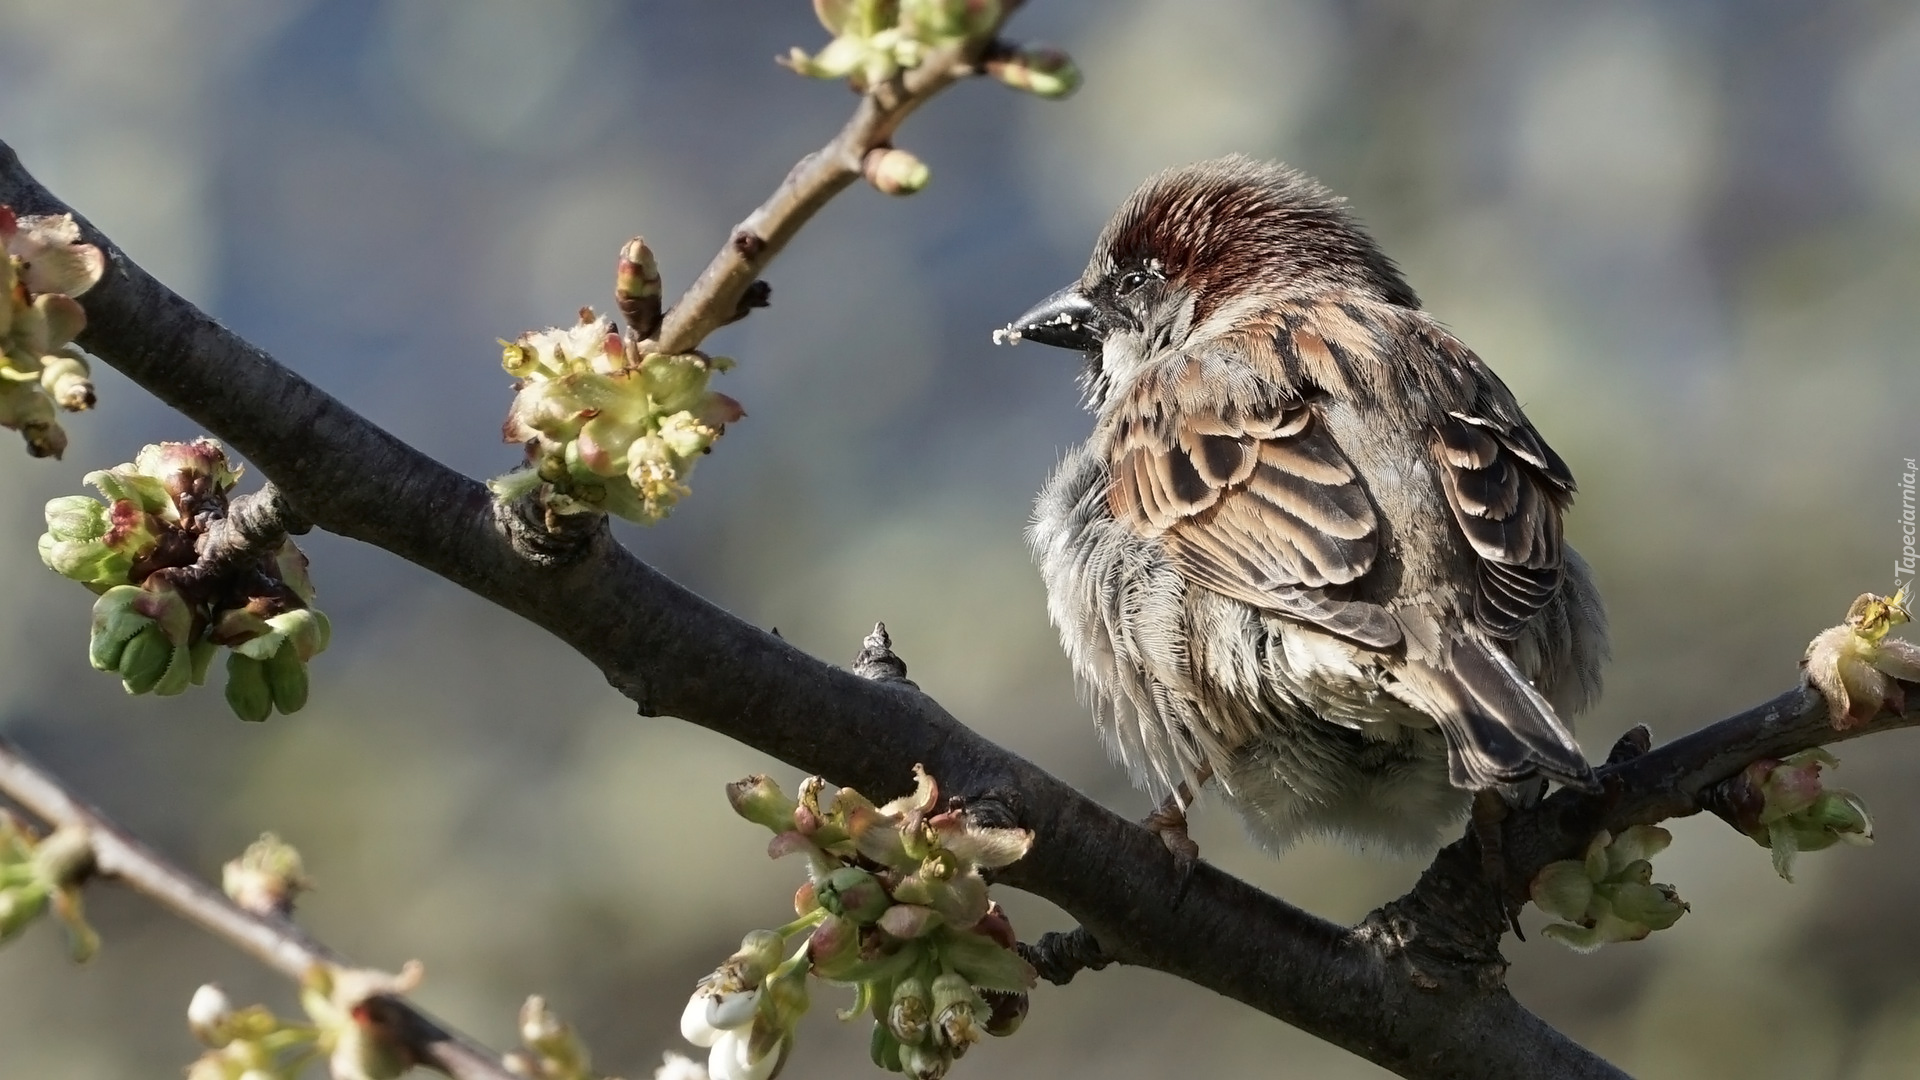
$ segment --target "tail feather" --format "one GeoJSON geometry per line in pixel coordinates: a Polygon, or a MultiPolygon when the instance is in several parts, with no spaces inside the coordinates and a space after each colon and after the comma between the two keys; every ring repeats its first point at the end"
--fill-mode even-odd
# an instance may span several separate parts
{"type": "Polygon", "coordinates": [[[1571,786],[1594,789],[1593,772],[1575,739],[1548,703],[1520,673],[1502,649],[1477,635],[1457,635],[1448,647],[1447,671],[1459,691],[1438,719],[1449,743],[1449,777],[1456,786],[1476,789],[1511,784],[1542,775],[1571,786]]]}

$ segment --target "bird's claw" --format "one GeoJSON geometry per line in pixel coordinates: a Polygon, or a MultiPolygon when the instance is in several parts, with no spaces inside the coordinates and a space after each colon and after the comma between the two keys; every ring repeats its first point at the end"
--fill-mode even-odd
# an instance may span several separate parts
{"type": "Polygon", "coordinates": [[[1480,851],[1482,877],[1497,906],[1500,919],[1508,925],[1518,939],[1525,940],[1518,918],[1518,907],[1509,899],[1508,882],[1510,869],[1505,858],[1504,841],[1504,825],[1511,808],[1496,789],[1483,789],[1475,792],[1471,815],[1471,827],[1480,851]]]}
{"type": "Polygon", "coordinates": [[[1188,784],[1183,783],[1158,806],[1141,823],[1159,838],[1174,858],[1178,867],[1179,877],[1172,900],[1173,907],[1181,903],[1199,861],[1200,852],[1198,844],[1189,835],[1186,808],[1192,798],[1188,784]]]}

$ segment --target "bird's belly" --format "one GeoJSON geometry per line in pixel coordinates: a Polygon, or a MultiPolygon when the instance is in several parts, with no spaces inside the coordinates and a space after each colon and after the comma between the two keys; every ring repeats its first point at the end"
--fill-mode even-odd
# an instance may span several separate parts
{"type": "Polygon", "coordinates": [[[1219,795],[1236,808],[1262,846],[1279,849],[1304,832],[1335,836],[1367,849],[1403,850],[1423,847],[1465,810],[1465,795],[1448,785],[1444,739],[1428,719],[1382,691],[1370,653],[1339,639],[1188,584],[1165,557],[1157,540],[1139,538],[1115,523],[1105,507],[1106,469],[1079,450],[1064,461],[1042,492],[1029,540],[1047,586],[1049,611],[1082,687],[1089,695],[1108,752],[1127,767],[1136,785],[1161,795],[1211,769],[1219,795]]]}

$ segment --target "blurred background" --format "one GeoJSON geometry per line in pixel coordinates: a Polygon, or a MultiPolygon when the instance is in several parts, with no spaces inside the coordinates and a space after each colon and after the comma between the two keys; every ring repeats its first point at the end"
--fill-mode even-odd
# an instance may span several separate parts
{"type": "MultiPolygon", "coordinates": [[[[1901,458],[1920,455],[1920,8],[1906,0],[1813,6],[1764,0],[1608,4],[1357,0],[1033,0],[1011,33],[1069,46],[1087,76],[1076,98],[1049,104],[985,82],[958,87],[911,121],[900,140],[934,170],[926,192],[900,201],[857,187],[834,202],[772,268],[774,305],[709,343],[741,362],[716,384],[747,407],[669,523],[622,537],[676,579],[821,656],[845,662],[876,619],[886,620],[916,679],[965,721],[1132,817],[1150,807],[1103,758],[1057,646],[1020,536],[1030,499],[1060,451],[1087,431],[1064,354],[991,348],[988,331],[1076,274],[1110,208],[1150,170],[1232,150],[1285,158],[1346,194],[1433,309],[1501,373],[1582,483],[1569,535],[1598,570],[1616,639],[1606,698],[1582,729],[1594,756],[1636,721],[1669,738],[1791,686],[1803,644],[1863,590],[1891,587],[1901,458]]],[[[510,393],[495,341],[609,303],[614,251],[644,232],[676,293],[792,163],[838,128],[850,95],[775,67],[773,55],[825,40],[804,1],[0,0],[0,132],[36,174],[177,290],[377,422],[471,475],[505,472],[519,455],[496,436],[510,393]]],[[[795,772],[682,722],[640,718],[586,663],[523,623],[384,553],[321,534],[303,541],[337,632],[306,712],[253,727],[233,720],[216,690],[132,702],[85,661],[88,597],[35,560],[41,503],[152,441],[200,434],[107,369],[97,412],[72,419],[65,462],[28,462],[7,436],[0,509],[0,728],[163,851],[208,876],[265,828],[299,845],[317,882],[301,921],[364,964],[425,960],[424,1005],[494,1045],[510,1045],[519,1001],[537,991],[583,1030],[605,1071],[643,1079],[671,1048],[684,996],[749,927],[780,923],[797,871],[762,858],[763,834],[727,812],[721,784],[748,771],[795,772]]],[[[1658,873],[1694,905],[1676,929],[1582,958],[1538,938],[1509,948],[1519,999],[1640,1077],[1920,1077],[1920,738],[1897,735],[1843,748],[1841,774],[1876,810],[1879,844],[1804,857],[1795,885],[1776,879],[1763,851],[1714,820],[1682,820],[1658,873]]],[[[106,886],[89,892],[105,951],[75,969],[51,924],[0,951],[0,1080],[174,1076],[197,1053],[182,1016],[198,983],[295,1012],[291,987],[145,903],[106,886]]],[[[1036,993],[1026,1029],[962,1062],[964,1075],[1378,1077],[1383,1072],[1227,1000],[1152,972],[1111,970],[1036,993]]],[[[1217,805],[1197,821],[1205,856],[1297,904],[1347,922],[1408,886],[1421,867],[1307,844],[1277,859],[1251,848],[1217,805]]],[[[865,1028],[837,1024],[822,993],[786,1075],[801,1078],[864,1074],[865,1028]]],[[[1024,937],[1068,923],[1045,903],[1008,896],[1024,937]]]]}

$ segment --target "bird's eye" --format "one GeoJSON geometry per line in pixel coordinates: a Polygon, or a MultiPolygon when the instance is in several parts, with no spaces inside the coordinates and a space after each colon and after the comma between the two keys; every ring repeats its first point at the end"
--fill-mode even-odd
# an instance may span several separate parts
{"type": "Polygon", "coordinates": [[[1134,270],[1125,274],[1117,284],[1116,295],[1123,298],[1135,293],[1151,279],[1151,275],[1142,270],[1134,270]]]}

